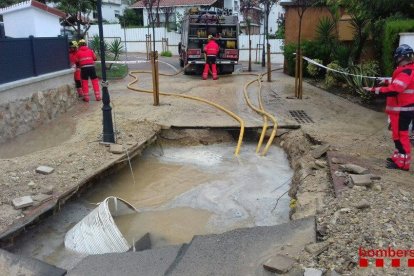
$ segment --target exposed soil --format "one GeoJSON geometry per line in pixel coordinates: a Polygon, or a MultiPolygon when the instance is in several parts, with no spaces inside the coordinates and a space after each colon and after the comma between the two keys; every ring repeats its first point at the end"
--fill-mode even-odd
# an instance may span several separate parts
{"type": "MultiPolygon", "coordinates": [[[[316,214],[319,240],[330,243],[320,254],[312,254],[305,251],[297,258],[303,266],[316,268],[326,271],[333,269],[340,273],[375,275],[410,275],[413,271],[408,269],[404,259],[401,263],[401,268],[390,268],[390,259],[385,259],[386,269],[375,268],[371,259],[369,268],[362,269],[358,268],[358,248],[381,249],[392,247],[396,249],[411,249],[414,243],[413,226],[413,170],[407,172],[384,169],[385,160],[391,153],[393,148],[384,113],[374,111],[305,83],[303,100],[288,99],[293,95],[294,79],[281,73],[273,73],[273,83],[264,82],[263,93],[266,109],[286,126],[296,124],[290,110],[304,110],[313,122],[301,123],[301,129],[288,132],[280,131],[280,141],[290,157],[292,167],[296,170],[290,195],[296,199],[292,204],[292,219],[316,214]],[[325,156],[317,162],[310,152],[323,143],[329,143],[331,150],[347,155],[356,160],[362,160],[372,172],[382,178],[368,188],[355,186],[346,190],[339,199],[335,197],[330,174],[325,156]],[[369,207],[359,208],[362,200],[369,207]]],[[[99,144],[101,129],[101,105],[95,102],[87,104],[79,102],[78,111],[72,118],[76,123],[76,131],[68,140],[59,145],[22,156],[8,159],[0,159],[0,187],[2,191],[0,198],[0,233],[4,231],[28,212],[30,208],[23,212],[12,207],[11,200],[17,197],[28,195],[34,196],[51,194],[58,196],[82,184],[90,175],[118,159],[119,155],[109,153],[107,147],[99,144]],[[34,172],[38,165],[47,165],[56,169],[51,175],[41,175],[34,172]]],[[[140,145],[158,133],[160,129],[172,126],[219,127],[234,129],[238,127],[238,123],[224,113],[204,104],[184,99],[161,96],[161,106],[153,107],[151,95],[130,92],[125,87],[129,78],[111,82],[110,91],[119,138],[118,142],[128,148],[140,145]]],[[[240,76],[221,78],[217,81],[201,81],[199,77],[179,75],[173,78],[161,77],[161,90],[195,95],[217,102],[243,117],[250,126],[261,126],[261,118],[246,107],[242,94],[243,84],[254,77],[240,76]]],[[[150,75],[140,76],[140,86],[151,87],[150,75]]],[[[252,100],[257,98],[251,89],[252,100]]],[[[160,66],[161,71],[169,68],[160,66]]],[[[256,67],[257,72],[262,68],[256,67]]]]}

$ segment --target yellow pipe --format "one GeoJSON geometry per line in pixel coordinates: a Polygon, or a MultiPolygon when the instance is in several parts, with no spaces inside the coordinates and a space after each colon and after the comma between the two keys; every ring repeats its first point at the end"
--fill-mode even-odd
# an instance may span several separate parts
{"type": "MultiPolygon", "coordinates": [[[[266,154],[270,147],[273,142],[274,138],[276,137],[276,133],[278,126],[277,122],[275,117],[272,116],[271,118],[273,122],[274,123],[272,132],[267,144],[263,152],[262,151],[262,156],[266,155],[266,154]]],[[[271,72],[281,70],[284,68],[277,68],[272,70],[271,71],[271,72]]],[[[265,75],[267,75],[267,72],[260,76],[263,77],[265,75]]]]}
{"type": "MultiPolygon", "coordinates": [[[[263,125],[261,134],[259,140],[256,150],[256,154],[257,153],[259,152],[261,147],[264,140],[265,134],[268,126],[267,121],[267,116],[263,115],[262,114],[263,120],[263,125]]],[[[260,110],[264,110],[261,99],[261,90],[262,86],[261,79],[260,75],[258,75],[258,81],[257,79],[259,86],[258,91],[259,91],[258,95],[258,99],[260,110]]]]}
{"type": "MultiPolygon", "coordinates": [[[[277,125],[276,119],[270,114],[264,111],[264,110],[261,98],[261,78],[268,73],[261,74],[245,73],[243,74],[237,74],[240,75],[249,75],[258,76],[257,79],[250,82],[244,86],[244,93],[246,101],[251,108],[263,116],[264,123],[262,128],[262,132],[256,150],[258,152],[263,142],[266,131],[268,126],[267,121],[267,117],[271,118],[273,122],[274,127],[272,133],[264,150],[261,155],[265,155],[270,147],[276,135],[277,125]],[[247,95],[247,86],[257,81],[259,85],[259,102],[260,110],[254,107],[247,95]]],[[[237,146],[235,151],[235,155],[239,154],[244,134],[245,124],[243,120],[238,116],[234,113],[227,109],[215,103],[199,97],[184,95],[180,94],[160,92],[161,95],[169,96],[173,96],[185,98],[200,101],[206,103],[215,107],[221,110],[229,115],[235,119],[240,122],[240,132],[238,141],[237,146]]],[[[138,70],[136,71],[132,71],[128,74],[135,79],[128,84],[127,88],[135,91],[149,93],[153,93],[153,91],[144,89],[133,88],[132,85],[138,81],[138,77],[132,74],[143,73],[151,73],[151,71],[146,71],[138,70]]],[[[161,75],[166,76],[175,76],[183,72],[189,64],[182,69],[173,74],[158,73],[161,75]]],[[[272,72],[278,70],[283,68],[272,69],[272,72]]],[[[235,75],[225,75],[224,77],[230,77],[235,75]]]]}
{"type": "MultiPolygon", "coordinates": [[[[276,119],[272,115],[265,111],[257,108],[252,104],[248,96],[247,91],[247,87],[251,84],[257,81],[260,81],[261,79],[261,75],[259,75],[258,79],[248,82],[244,87],[244,93],[245,99],[250,108],[251,108],[255,111],[263,116],[269,117],[273,122],[274,126],[273,131],[274,132],[277,127],[276,119]]],[[[270,147],[269,140],[265,148],[265,149],[262,153],[262,155],[265,155],[270,147]]],[[[262,135],[264,135],[263,129],[262,131],[262,135]]],[[[274,135],[272,140],[273,142],[274,137],[274,135]]],[[[271,137],[272,139],[272,134],[271,137]]]]}
{"type": "MultiPolygon", "coordinates": [[[[221,110],[229,115],[235,119],[240,123],[240,131],[237,146],[235,152],[235,156],[239,155],[241,145],[243,140],[245,125],[244,121],[238,116],[236,114],[220,105],[215,103],[199,97],[180,94],[172,93],[161,92],[158,94],[166,96],[173,96],[185,98],[200,101],[215,107],[221,110]]],[[[135,91],[147,93],[153,93],[153,91],[151,90],[141,89],[132,87],[132,85],[136,83],[138,81],[138,77],[132,74],[145,73],[152,73],[149,71],[132,71],[128,74],[135,79],[127,85],[128,89],[135,91]]],[[[166,76],[174,76],[181,72],[177,72],[177,73],[171,75],[165,74],[159,74],[166,76]]]]}

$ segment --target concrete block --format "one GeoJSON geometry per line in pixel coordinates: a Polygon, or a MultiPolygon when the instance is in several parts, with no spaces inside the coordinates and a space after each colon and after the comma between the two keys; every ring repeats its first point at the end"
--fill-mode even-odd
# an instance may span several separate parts
{"type": "Polygon", "coordinates": [[[330,243],[328,242],[318,242],[320,243],[315,243],[307,244],[305,247],[305,249],[306,251],[314,256],[317,256],[323,252],[329,247],[330,243]]]}
{"type": "Polygon", "coordinates": [[[319,146],[313,150],[311,152],[312,157],[316,159],[320,158],[323,155],[329,150],[330,146],[330,144],[324,144],[319,146]]]}
{"type": "Polygon", "coordinates": [[[317,269],[313,268],[305,268],[304,275],[305,276],[322,276],[323,273],[322,270],[317,269]]]}
{"type": "Polygon", "coordinates": [[[47,201],[51,199],[52,199],[52,195],[41,194],[37,194],[32,197],[34,201],[36,201],[40,203],[46,202],[47,201]]]}
{"type": "Polygon", "coordinates": [[[356,174],[368,174],[369,172],[369,170],[363,167],[353,164],[346,164],[338,166],[344,171],[356,174]]]}
{"type": "Polygon", "coordinates": [[[66,270],[53,266],[41,261],[27,257],[16,255],[8,252],[4,250],[0,249],[0,259],[1,275],[28,275],[39,276],[43,275],[54,276],[60,276],[66,274],[66,270]]]}
{"type": "Polygon", "coordinates": [[[32,196],[25,196],[11,200],[13,205],[16,209],[20,209],[25,207],[32,206],[34,203],[32,198],[30,197],[32,196]]]}
{"type": "Polygon", "coordinates": [[[275,273],[285,273],[289,271],[293,266],[296,262],[295,260],[289,257],[282,255],[278,254],[278,255],[273,256],[266,261],[263,265],[264,268],[269,271],[275,273]]]}
{"type": "Polygon", "coordinates": [[[54,168],[47,166],[38,166],[40,167],[36,168],[36,172],[42,174],[46,175],[51,174],[54,170],[54,168]]]}
{"type": "Polygon", "coordinates": [[[353,184],[357,186],[371,186],[373,182],[372,181],[371,176],[368,174],[361,175],[349,174],[350,178],[353,184]]]}
{"type": "Polygon", "coordinates": [[[125,152],[125,150],[124,150],[122,145],[116,144],[110,144],[110,149],[108,150],[112,153],[117,154],[121,154],[125,152]]]}

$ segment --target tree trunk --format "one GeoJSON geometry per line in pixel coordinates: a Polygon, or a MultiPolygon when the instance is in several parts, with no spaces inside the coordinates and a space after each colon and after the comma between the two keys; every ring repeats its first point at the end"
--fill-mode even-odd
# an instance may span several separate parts
{"type": "Polygon", "coordinates": [[[248,70],[250,73],[252,69],[251,66],[251,42],[252,44],[250,32],[250,27],[248,28],[249,30],[248,29],[249,33],[249,61],[248,66],[248,70]]]}

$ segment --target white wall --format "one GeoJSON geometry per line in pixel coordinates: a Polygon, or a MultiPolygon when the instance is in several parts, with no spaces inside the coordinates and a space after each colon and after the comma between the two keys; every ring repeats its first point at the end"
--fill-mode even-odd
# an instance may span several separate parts
{"type": "Polygon", "coordinates": [[[34,15],[35,28],[35,32],[34,36],[37,37],[52,37],[60,35],[60,31],[61,27],[59,23],[59,17],[49,13],[43,11],[38,9],[33,9],[34,15]]]}
{"type": "MultiPolygon", "coordinates": [[[[145,35],[148,34],[152,34],[152,28],[130,28],[125,29],[127,52],[146,52],[145,35]]],[[[166,28],[155,28],[156,47],[156,51],[162,52],[162,47],[161,38],[168,38],[169,48],[173,55],[178,55],[178,48],[177,46],[181,39],[181,35],[175,32],[167,32],[166,28]]],[[[124,42],[124,31],[119,24],[107,24],[103,26],[105,40],[110,41],[117,38],[124,42]]],[[[283,40],[276,39],[274,40],[269,40],[271,47],[271,57],[272,63],[283,63],[283,50],[280,48],[283,44],[283,40]]],[[[248,35],[239,35],[240,61],[248,61],[248,35]]],[[[257,48],[257,44],[263,44],[263,36],[257,35],[251,35],[252,43],[252,48],[257,48]]],[[[95,35],[99,35],[98,26],[96,25],[92,25],[88,32],[89,38],[93,37],[95,35]]],[[[255,61],[257,52],[258,59],[261,60],[262,46],[259,46],[260,49],[252,51],[252,60],[255,61]]]]}
{"type": "Polygon", "coordinates": [[[277,30],[278,29],[277,20],[279,17],[279,15],[284,13],[284,11],[283,7],[278,4],[280,3],[277,3],[277,4],[273,6],[269,15],[269,27],[268,29],[269,33],[274,34],[277,30]]]}
{"type": "Polygon", "coordinates": [[[60,29],[59,18],[56,16],[38,9],[34,8],[27,8],[9,13],[3,15],[5,31],[6,36],[17,38],[23,38],[32,35],[36,37],[52,37],[60,35],[60,29]]]}
{"type": "Polygon", "coordinates": [[[112,23],[118,23],[118,20],[116,16],[115,15],[115,11],[118,11],[118,14],[121,15],[123,14],[123,7],[119,4],[110,3],[106,3],[102,5],[102,18],[112,23]]]}
{"type": "Polygon", "coordinates": [[[399,34],[400,36],[399,45],[406,44],[413,48],[414,48],[414,33],[401,33],[399,34]]]}
{"type": "Polygon", "coordinates": [[[5,30],[5,35],[11,37],[16,38],[20,38],[27,37],[31,35],[34,35],[35,31],[34,14],[32,9],[27,8],[19,11],[7,13],[3,15],[4,26],[5,30]]]}

